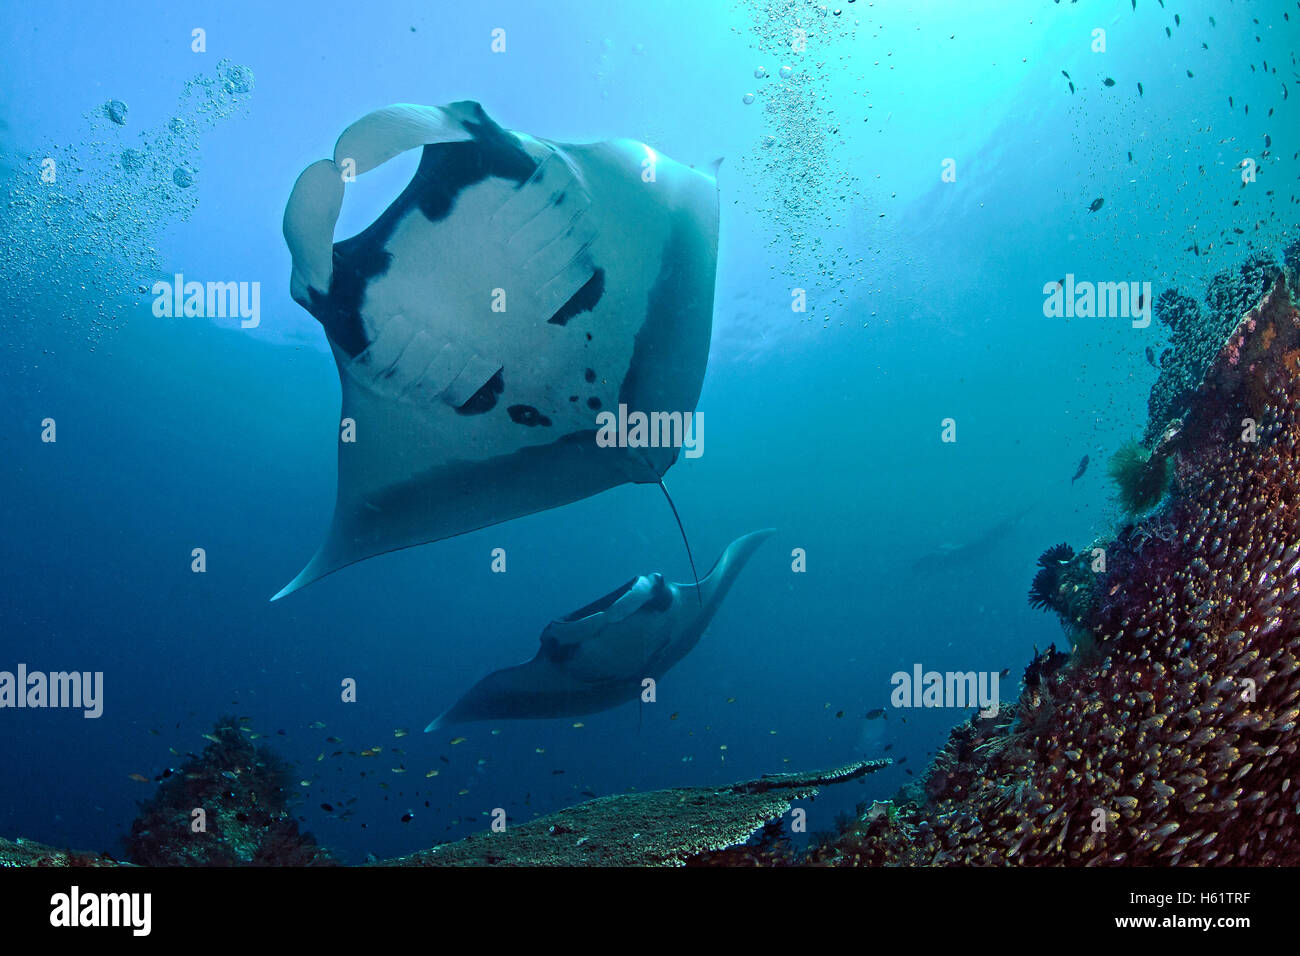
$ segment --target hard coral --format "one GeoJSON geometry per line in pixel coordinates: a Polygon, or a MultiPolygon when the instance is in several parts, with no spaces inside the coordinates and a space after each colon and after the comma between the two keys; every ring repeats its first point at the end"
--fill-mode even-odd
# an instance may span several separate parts
{"type": "Polygon", "coordinates": [[[165,773],[154,797],[143,804],[125,842],[132,862],[144,865],[235,866],[292,866],[331,865],[335,863],[310,835],[301,833],[288,809],[289,771],[281,759],[266,747],[254,747],[241,731],[235,717],[218,719],[204,753],[165,773]],[[194,810],[203,810],[204,829],[193,831],[194,810]]]}
{"type": "Polygon", "coordinates": [[[794,800],[815,794],[821,786],[853,779],[887,766],[888,760],[857,762],[825,771],[773,775],[717,788],[696,787],[617,795],[593,799],[528,823],[510,826],[503,832],[481,833],[381,864],[400,866],[532,865],[573,866],[683,865],[708,862],[789,863],[788,845],[769,831],[767,845],[760,843],[733,857],[712,857],[713,852],[739,846],[789,810],[794,800]]]}
{"type": "Polygon", "coordinates": [[[1206,292],[1207,310],[1202,311],[1195,300],[1173,289],[1163,291],[1154,304],[1154,317],[1170,329],[1171,347],[1162,353],[1159,376],[1149,398],[1149,422],[1142,442],[1150,448],[1170,420],[1182,415],[1230,332],[1236,327],[1245,311],[1271,288],[1281,271],[1269,256],[1259,253],[1238,267],[1221,271],[1211,279],[1206,292]]]}

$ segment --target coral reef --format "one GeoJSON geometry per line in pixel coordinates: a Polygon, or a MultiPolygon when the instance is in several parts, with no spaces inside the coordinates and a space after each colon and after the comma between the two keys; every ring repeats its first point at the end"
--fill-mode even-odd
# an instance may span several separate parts
{"type": "Polygon", "coordinates": [[[165,771],[155,796],[144,802],[125,842],[130,859],[140,865],[233,866],[307,866],[335,864],[327,852],[316,844],[310,833],[301,833],[287,806],[290,781],[287,765],[266,746],[255,747],[246,737],[235,717],[219,718],[203,752],[176,769],[165,771]],[[194,810],[203,810],[203,829],[193,832],[194,810]]]}
{"type": "Polygon", "coordinates": [[[921,783],[900,794],[897,814],[863,813],[815,848],[809,862],[828,864],[1297,865],[1300,861],[1300,734],[1300,318],[1283,281],[1278,280],[1261,302],[1242,317],[1220,347],[1177,427],[1165,430],[1158,449],[1170,458],[1174,487],[1160,510],[1123,526],[1108,545],[1095,599],[1080,623],[1091,637],[1089,656],[1048,650],[1027,669],[1019,699],[992,719],[976,716],[954,729],[921,783]]]}
{"type": "Polygon", "coordinates": [[[0,838],[0,869],[14,867],[113,867],[126,865],[105,854],[59,849],[19,838],[13,841],[0,838]]]}
{"type": "Polygon", "coordinates": [[[1171,345],[1160,354],[1160,373],[1149,397],[1149,420],[1142,444],[1151,448],[1167,425],[1185,411],[1228,334],[1244,313],[1272,287],[1281,270],[1267,254],[1258,254],[1248,259],[1237,268],[1222,270],[1211,279],[1206,292],[1207,313],[1203,313],[1195,300],[1172,289],[1163,291],[1154,303],[1154,317],[1170,329],[1171,345]]]}
{"type": "MultiPolygon", "coordinates": [[[[683,788],[597,798],[500,833],[488,832],[395,859],[369,864],[383,866],[576,866],[792,864],[799,861],[782,818],[794,801],[815,795],[823,786],[855,779],[891,764],[890,760],[869,760],[820,771],[771,775],[716,788],[683,788]]],[[[135,862],[142,865],[337,865],[308,835],[299,835],[283,804],[284,768],[266,748],[253,748],[226,717],[213,730],[216,741],[180,771],[168,774],[156,797],[144,804],[128,841],[135,862]],[[205,833],[190,833],[190,811],[200,805],[218,822],[205,833]],[[234,786],[227,773],[239,778],[234,786]]],[[[39,866],[130,866],[103,854],[79,853],[25,841],[0,839],[0,867],[39,866]]]]}
{"type": "Polygon", "coordinates": [[[505,831],[483,833],[380,864],[394,866],[535,865],[560,866],[610,866],[683,865],[688,863],[789,862],[789,854],[770,851],[783,843],[772,828],[765,827],[789,811],[793,801],[816,794],[821,786],[853,779],[888,765],[888,760],[861,761],[825,771],[767,776],[718,788],[682,788],[596,798],[526,824],[509,826],[505,831]],[[761,829],[766,843],[748,853],[742,851],[733,857],[714,857],[709,853],[742,844],[761,829]]]}

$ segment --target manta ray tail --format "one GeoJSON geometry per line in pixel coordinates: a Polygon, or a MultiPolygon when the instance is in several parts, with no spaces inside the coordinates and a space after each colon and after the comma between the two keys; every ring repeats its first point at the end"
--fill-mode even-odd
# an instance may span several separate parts
{"type": "Polygon", "coordinates": [[[696,588],[697,597],[702,607],[702,599],[700,595],[699,578],[694,564],[693,557],[683,524],[674,503],[662,478],[657,482],[668,502],[678,525],[688,555],[696,588]]]}

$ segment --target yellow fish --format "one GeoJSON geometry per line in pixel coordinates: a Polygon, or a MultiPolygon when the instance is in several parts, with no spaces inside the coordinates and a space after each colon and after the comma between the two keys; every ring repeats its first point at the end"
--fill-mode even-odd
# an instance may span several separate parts
{"type": "Polygon", "coordinates": [[[572,726],[575,728],[582,728],[586,725],[582,722],[575,722],[572,726]]]}
{"type": "Polygon", "coordinates": [[[212,734],[205,733],[200,736],[214,743],[221,743],[221,739],[212,734]]]}
{"type": "Polygon", "coordinates": [[[435,777],[439,775],[440,771],[436,769],[431,770],[425,774],[426,778],[430,778],[435,777]]]}
{"type": "Polygon", "coordinates": [[[313,721],[309,726],[312,729],[322,729],[326,727],[326,724],[322,721],[313,721]]]}
{"type": "Polygon", "coordinates": [[[403,774],[407,772],[405,767],[400,767],[398,768],[391,768],[393,773],[398,774],[403,774]]]}
{"type": "Polygon", "coordinates": [[[138,773],[131,773],[127,776],[132,780],[138,782],[145,783],[149,783],[149,778],[138,773]]]}
{"type": "Polygon", "coordinates": [[[323,761],[325,754],[324,752],[321,752],[316,759],[317,762],[323,761]]]}
{"type": "Polygon", "coordinates": [[[402,728],[394,730],[394,737],[399,738],[408,735],[409,730],[402,728]]]}
{"type": "Polygon", "coordinates": [[[464,742],[468,739],[462,736],[454,738],[450,741],[450,745],[455,746],[464,742]]]}
{"type": "Polygon", "coordinates": [[[670,715],[670,720],[677,720],[679,716],[679,712],[675,712],[670,715]]]}

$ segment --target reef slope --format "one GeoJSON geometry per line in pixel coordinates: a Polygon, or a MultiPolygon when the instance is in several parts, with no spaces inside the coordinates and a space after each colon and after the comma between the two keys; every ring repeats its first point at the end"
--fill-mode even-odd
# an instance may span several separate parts
{"type": "Polygon", "coordinates": [[[828,864],[1300,865],[1300,733],[1300,316],[1282,276],[1260,302],[1241,317],[1190,398],[1184,416],[1165,429],[1156,453],[1172,462],[1172,486],[1158,507],[1089,547],[1078,558],[1094,579],[1082,582],[1078,567],[1060,579],[1066,586],[1055,605],[1076,648],[1070,655],[1050,650],[1030,663],[1018,701],[993,719],[974,718],[955,728],[919,788],[904,794],[897,814],[863,814],[813,851],[810,861],[828,864]]]}

